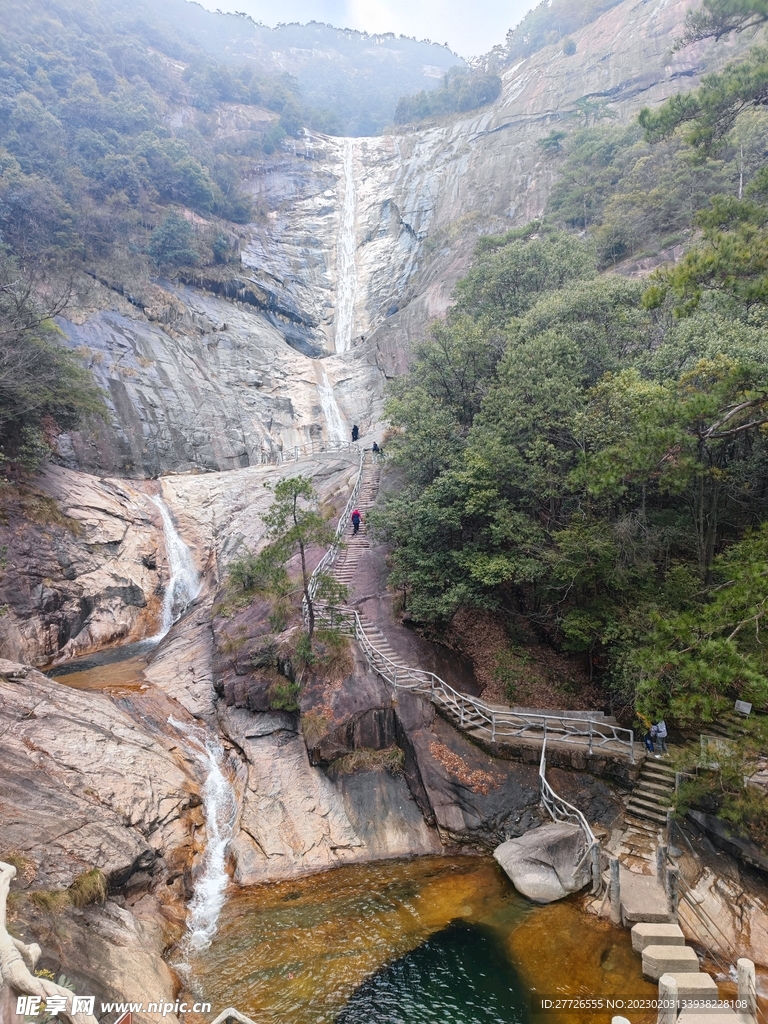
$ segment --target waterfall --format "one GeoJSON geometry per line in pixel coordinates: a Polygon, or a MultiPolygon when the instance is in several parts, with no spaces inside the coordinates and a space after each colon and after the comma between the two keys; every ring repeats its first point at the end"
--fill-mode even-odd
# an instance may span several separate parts
{"type": "Polygon", "coordinates": [[[333,389],[322,363],[319,359],[316,363],[320,377],[317,386],[318,394],[326,424],[329,440],[336,441],[348,440],[347,427],[334,393],[333,389]]]}
{"type": "Polygon", "coordinates": [[[344,193],[340,219],[340,227],[337,248],[337,305],[336,316],[335,349],[337,353],[347,352],[351,347],[354,324],[355,304],[357,285],[356,256],[356,200],[354,176],[354,144],[352,139],[344,139],[344,193]]]}
{"type": "Polygon", "coordinates": [[[225,900],[225,892],[229,880],[226,870],[226,853],[233,833],[237,810],[237,803],[233,787],[222,768],[226,755],[217,738],[197,727],[184,725],[170,717],[169,723],[188,737],[194,746],[196,757],[205,770],[205,781],[202,789],[203,813],[206,830],[206,842],[201,869],[193,888],[193,894],[188,908],[187,931],[181,947],[187,953],[200,952],[208,947],[216,931],[220,912],[225,900]]]}
{"type": "Polygon", "coordinates": [[[165,545],[168,559],[170,578],[164,594],[160,631],[151,639],[157,642],[161,640],[200,592],[201,584],[189,550],[177,532],[168,509],[161,497],[152,495],[151,499],[160,511],[163,522],[165,545]]]}

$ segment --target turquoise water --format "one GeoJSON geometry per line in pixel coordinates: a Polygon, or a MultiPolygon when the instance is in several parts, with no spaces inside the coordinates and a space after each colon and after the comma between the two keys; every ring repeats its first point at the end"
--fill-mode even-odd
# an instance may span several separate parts
{"type": "Polygon", "coordinates": [[[451,1024],[526,1024],[530,1020],[528,992],[494,930],[461,922],[455,922],[435,934],[420,946],[377,972],[360,986],[336,1019],[335,1024],[451,1024]]]}

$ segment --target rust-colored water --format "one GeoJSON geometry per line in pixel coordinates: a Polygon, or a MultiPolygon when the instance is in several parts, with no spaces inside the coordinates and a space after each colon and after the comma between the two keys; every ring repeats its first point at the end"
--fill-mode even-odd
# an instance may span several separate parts
{"type": "Polygon", "coordinates": [[[82,659],[83,669],[77,670],[77,661],[67,662],[65,671],[49,670],[48,674],[57,681],[77,689],[98,691],[107,690],[138,690],[148,685],[142,672],[148,663],[146,656],[138,654],[123,660],[94,665],[92,659],[86,658],[82,659]]]}
{"type": "Polygon", "coordinates": [[[232,1005],[260,1024],[329,1024],[337,1019],[368,1024],[415,1024],[434,1020],[436,1024],[527,1023],[532,1020],[560,1024],[610,1021],[611,1013],[530,1017],[530,994],[625,994],[653,996],[657,989],[641,979],[639,958],[631,951],[629,933],[584,915],[575,901],[536,908],[518,896],[491,858],[427,858],[349,867],[299,880],[235,891],[223,910],[219,930],[210,949],[191,962],[192,990],[213,1004],[213,1013],[232,1005]],[[377,1014],[364,1009],[378,1006],[377,1014]]]}

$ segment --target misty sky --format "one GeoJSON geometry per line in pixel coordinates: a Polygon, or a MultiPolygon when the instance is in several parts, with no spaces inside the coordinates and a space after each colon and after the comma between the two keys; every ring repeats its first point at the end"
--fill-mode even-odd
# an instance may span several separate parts
{"type": "Polygon", "coordinates": [[[494,45],[503,43],[508,29],[515,26],[537,0],[417,0],[198,0],[205,8],[230,12],[241,11],[271,27],[280,22],[306,22],[314,20],[370,32],[392,32],[445,43],[462,56],[469,57],[486,52],[494,45]]]}

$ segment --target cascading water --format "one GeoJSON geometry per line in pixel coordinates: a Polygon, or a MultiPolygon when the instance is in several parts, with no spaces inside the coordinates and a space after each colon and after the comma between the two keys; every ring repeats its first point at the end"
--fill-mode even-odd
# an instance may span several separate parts
{"type": "Polygon", "coordinates": [[[160,631],[151,638],[155,643],[161,640],[200,592],[201,584],[189,550],[177,532],[168,509],[163,500],[157,495],[150,498],[160,511],[163,522],[165,545],[168,559],[170,576],[164,596],[160,631]]]}
{"type": "Polygon", "coordinates": [[[187,932],[181,946],[185,953],[199,952],[207,948],[216,932],[220,912],[224,903],[228,877],[226,870],[226,853],[232,837],[237,811],[237,803],[233,787],[223,769],[225,753],[217,738],[198,728],[184,725],[171,717],[168,722],[187,737],[193,746],[195,754],[206,774],[202,790],[203,812],[206,829],[206,842],[201,869],[193,889],[193,893],[188,909],[187,932]]]}
{"type": "Polygon", "coordinates": [[[329,440],[336,441],[345,441],[348,436],[346,424],[337,401],[331,384],[321,361],[316,364],[320,379],[317,384],[318,395],[326,424],[329,440]]]}
{"type": "Polygon", "coordinates": [[[356,197],[354,177],[354,143],[352,139],[344,139],[344,193],[337,250],[337,301],[335,343],[336,353],[347,352],[351,347],[354,324],[355,304],[357,285],[356,250],[356,197]]]}

